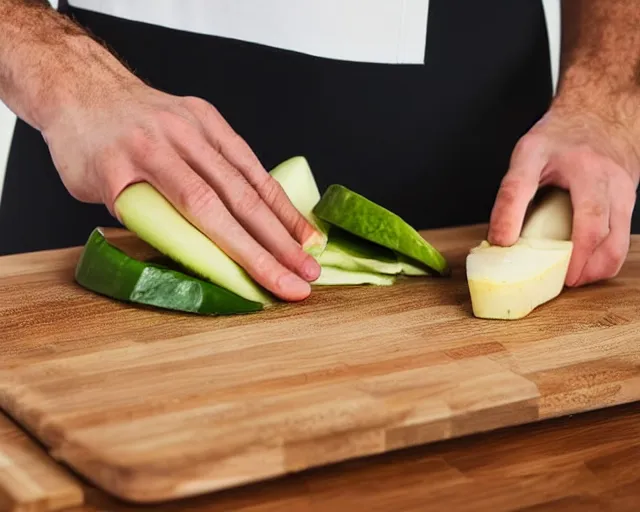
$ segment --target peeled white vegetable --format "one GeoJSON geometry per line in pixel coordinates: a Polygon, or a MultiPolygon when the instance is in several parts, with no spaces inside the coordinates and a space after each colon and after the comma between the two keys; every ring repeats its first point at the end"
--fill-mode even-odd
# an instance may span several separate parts
{"type": "Polygon", "coordinates": [[[395,275],[383,274],[372,272],[347,270],[335,267],[327,266],[322,266],[320,275],[317,280],[312,282],[313,285],[328,286],[367,285],[388,286],[394,284],[396,277],[395,275]]]}
{"type": "Polygon", "coordinates": [[[270,171],[270,175],[279,183],[291,202],[318,232],[318,237],[308,241],[304,249],[315,258],[323,252],[327,244],[329,225],[313,214],[313,209],[320,199],[320,193],[316,182],[307,160],[301,156],[295,156],[281,163],[270,171]]]}
{"type": "Polygon", "coordinates": [[[558,296],[563,289],[573,247],[571,240],[572,205],[569,194],[561,189],[553,190],[534,206],[525,222],[519,240],[511,247],[491,246],[486,240],[471,250],[466,261],[467,280],[471,297],[473,312],[476,317],[491,319],[521,319],[536,308],[558,296]]]}
{"type": "Polygon", "coordinates": [[[572,231],[573,213],[569,192],[563,189],[553,188],[542,198],[541,202],[532,209],[524,224],[521,234],[521,238],[536,239],[570,240],[572,231]]]}

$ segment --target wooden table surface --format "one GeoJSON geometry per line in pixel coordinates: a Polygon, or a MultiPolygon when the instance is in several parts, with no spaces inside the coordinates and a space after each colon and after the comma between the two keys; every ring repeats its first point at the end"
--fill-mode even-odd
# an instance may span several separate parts
{"type": "Polygon", "coordinates": [[[349,462],[232,490],[175,502],[166,506],[130,506],[110,499],[92,488],[86,488],[85,507],[69,509],[69,512],[125,512],[154,510],[159,512],[196,511],[266,512],[271,511],[306,512],[354,510],[379,511],[533,512],[562,511],[639,511],[640,507],[640,403],[636,403],[487,433],[349,462]]]}

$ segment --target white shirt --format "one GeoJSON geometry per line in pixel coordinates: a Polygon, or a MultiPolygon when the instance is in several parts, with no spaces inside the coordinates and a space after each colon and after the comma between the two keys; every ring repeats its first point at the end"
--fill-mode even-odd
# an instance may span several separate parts
{"type": "MultiPolygon", "coordinates": [[[[72,6],[134,21],[139,21],[175,29],[230,38],[327,58],[349,61],[396,64],[423,64],[426,57],[426,38],[429,10],[429,0],[67,0],[72,6]]],[[[560,11],[559,0],[542,0],[547,22],[554,88],[557,81],[559,63],[560,11]]]]}

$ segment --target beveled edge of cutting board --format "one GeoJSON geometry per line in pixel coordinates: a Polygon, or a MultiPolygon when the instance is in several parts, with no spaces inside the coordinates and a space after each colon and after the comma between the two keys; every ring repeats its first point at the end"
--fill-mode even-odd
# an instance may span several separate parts
{"type": "Polygon", "coordinates": [[[84,491],[82,486],[67,470],[56,463],[42,447],[31,438],[7,415],[0,411],[0,510],[28,511],[33,512],[45,512],[63,510],[84,504],[84,491]]]}
{"type": "MultiPolygon", "coordinates": [[[[18,422],[35,425],[40,437],[49,447],[51,456],[72,468],[99,487],[120,499],[131,503],[148,504],[185,498],[228,489],[352,459],[366,457],[511,426],[539,421],[539,391],[534,382],[503,367],[494,361],[482,356],[455,363],[476,371],[476,378],[485,372],[505,384],[496,386],[495,404],[490,398],[473,410],[460,413],[447,407],[441,409],[430,404],[423,411],[417,403],[399,410],[390,407],[385,411],[378,407],[373,398],[358,423],[365,423],[361,428],[342,429],[329,436],[312,436],[306,441],[280,444],[264,447],[248,446],[229,456],[219,457],[205,457],[185,466],[187,470],[165,472],[157,468],[122,464],[116,459],[94,447],[86,447],[76,439],[67,439],[65,433],[50,419],[45,427],[39,422],[35,411],[13,407],[18,422]],[[225,465],[242,466],[242,476],[221,478],[214,475],[225,465]],[[508,389],[512,396],[505,398],[503,389],[508,389]],[[254,472],[247,471],[246,467],[254,467],[254,472]]],[[[0,402],[13,401],[12,392],[0,389],[0,402]]],[[[341,396],[323,405],[327,407],[342,400],[341,396]]],[[[307,391],[303,389],[296,393],[313,395],[317,390],[307,391]]],[[[405,372],[401,371],[385,375],[386,378],[405,372]]],[[[420,368],[411,371],[424,371],[420,368]]]]}

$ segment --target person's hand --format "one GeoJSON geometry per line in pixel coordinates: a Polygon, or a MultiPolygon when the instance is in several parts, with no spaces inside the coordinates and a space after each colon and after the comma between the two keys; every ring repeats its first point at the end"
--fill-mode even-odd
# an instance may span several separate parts
{"type": "MultiPolygon", "coordinates": [[[[558,105],[553,107],[518,143],[513,152],[509,169],[502,182],[491,215],[488,237],[490,243],[503,246],[512,245],[519,236],[528,205],[540,186],[554,185],[569,191],[573,207],[572,239],[574,248],[566,279],[567,286],[578,286],[616,276],[627,256],[630,240],[631,222],[640,172],[640,161],[637,150],[640,139],[634,139],[629,128],[618,116],[610,117],[585,109],[581,110],[558,105]]],[[[628,104],[632,111],[638,110],[636,106],[628,104]]]]}
{"type": "Polygon", "coordinates": [[[117,83],[93,84],[95,91],[68,105],[42,132],[63,182],[70,193],[79,201],[105,204],[114,217],[114,201],[128,185],[142,181],[150,183],[188,219],[251,275],[257,282],[284,300],[302,300],[310,294],[310,282],[319,276],[320,268],[315,259],[304,252],[303,247],[320,235],[293,206],[280,186],[263,167],[248,145],[229,125],[212,105],[196,97],[176,97],[151,88],[133,77],[117,83]]]}

